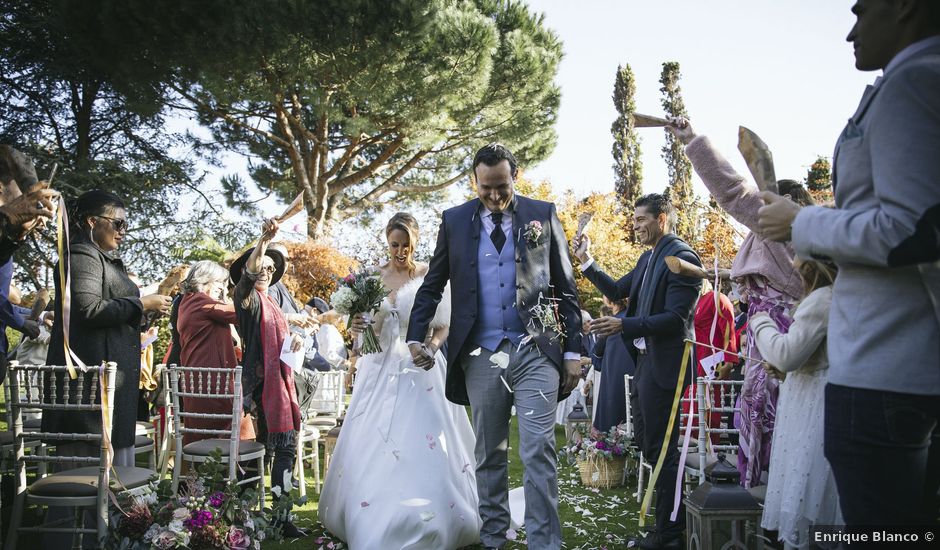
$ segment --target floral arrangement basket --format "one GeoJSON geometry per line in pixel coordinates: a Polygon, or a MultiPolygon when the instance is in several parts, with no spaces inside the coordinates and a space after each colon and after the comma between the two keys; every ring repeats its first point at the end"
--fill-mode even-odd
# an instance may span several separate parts
{"type": "Polygon", "coordinates": [[[173,494],[169,479],[152,483],[150,492],[144,495],[117,497],[111,510],[112,523],[108,538],[103,542],[106,550],[165,550],[176,549],[199,550],[260,550],[262,540],[281,540],[281,529],[266,519],[273,516],[286,517],[294,498],[289,494],[277,499],[273,510],[258,510],[256,494],[253,489],[239,486],[234,482],[226,481],[227,465],[222,462],[220,450],[215,450],[206,463],[201,463],[191,477],[181,481],[178,495],[173,494]]]}
{"type": "Polygon", "coordinates": [[[579,469],[582,484],[589,487],[609,488],[622,485],[623,479],[623,474],[628,453],[629,442],[615,425],[609,432],[605,433],[592,429],[590,433],[580,431],[576,434],[574,443],[563,448],[561,452],[563,458],[570,464],[575,464],[579,469]]]}
{"type": "Polygon", "coordinates": [[[619,457],[608,459],[600,458],[596,455],[586,459],[578,459],[578,465],[582,484],[587,487],[606,488],[616,487],[622,485],[623,481],[623,473],[626,466],[626,461],[625,457],[619,457]]]}

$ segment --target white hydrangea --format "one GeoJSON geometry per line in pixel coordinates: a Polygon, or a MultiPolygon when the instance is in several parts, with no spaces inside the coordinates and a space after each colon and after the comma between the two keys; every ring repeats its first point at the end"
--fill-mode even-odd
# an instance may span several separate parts
{"type": "Polygon", "coordinates": [[[350,288],[342,285],[338,290],[331,295],[330,301],[333,308],[338,312],[342,314],[352,314],[351,308],[357,297],[356,293],[350,288]]]}

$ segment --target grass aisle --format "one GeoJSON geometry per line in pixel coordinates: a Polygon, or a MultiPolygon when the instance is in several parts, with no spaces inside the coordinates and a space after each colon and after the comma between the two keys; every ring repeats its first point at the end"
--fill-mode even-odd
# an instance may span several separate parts
{"type": "MultiPolygon", "coordinates": [[[[636,534],[639,506],[633,494],[635,490],[635,479],[628,479],[627,486],[609,489],[593,489],[582,486],[577,468],[566,464],[562,460],[559,464],[559,513],[563,528],[563,548],[589,550],[624,547],[626,537],[636,534]]],[[[344,544],[330,536],[317,521],[317,496],[309,484],[308,493],[309,502],[297,511],[298,525],[311,530],[313,534],[307,538],[261,545],[264,550],[334,550],[345,548],[344,544]]],[[[510,489],[522,485],[522,466],[518,456],[518,432],[514,416],[510,431],[510,461],[509,465],[510,489]]],[[[517,540],[509,543],[504,547],[508,550],[526,548],[524,530],[519,532],[517,540]]],[[[556,439],[559,446],[565,442],[564,427],[556,425],[556,439]]],[[[483,546],[469,547],[477,549],[483,546]]]]}

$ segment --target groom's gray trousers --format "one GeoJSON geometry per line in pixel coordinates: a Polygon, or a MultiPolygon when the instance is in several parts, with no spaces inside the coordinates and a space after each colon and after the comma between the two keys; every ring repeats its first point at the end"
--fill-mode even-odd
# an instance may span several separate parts
{"type": "Polygon", "coordinates": [[[469,355],[477,348],[469,343],[462,352],[461,361],[465,374],[475,434],[476,479],[480,501],[479,506],[482,521],[481,538],[484,546],[500,548],[506,541],[506,532],[511,527],[508,500],[508,442],[511,407],[515,404],[519,433],[519,453],[524,467],[525,525],[529,548],[552,550],[561,548],[561,527],[557,509],[558,497],[554,427],[557,403],[556,397],[560,376],[557,367],[531,341],[520,348],[505,339],[496,351],[508,353],[510,360],[506,369],[493,365],[490,352],[484,349],[476,356],[469,355]]]}

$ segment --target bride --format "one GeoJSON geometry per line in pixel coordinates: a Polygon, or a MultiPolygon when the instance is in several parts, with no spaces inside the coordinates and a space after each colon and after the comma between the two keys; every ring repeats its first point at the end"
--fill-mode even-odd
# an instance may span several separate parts
{"type": "MultiPolygon", "coordinates": [[[[428,267],[414,262],[413,254],[418,238],[418,224],[412,215],[398,212],[388,223],[385,231],[391,261],[378,268],[386,288],[391,290],[373,321],[383,352],[366,355],[357,362],[358,378],[330,464],[319,503],[319,519],[327,530],[346,541],[351,549],[451,549],[478,543],[480,526],[473,457],[474,436],[465,409],[446,400],[444,390],[446,363],[438,348],[446,339],[450,315],[449,290],[445,293],[434,320],[428,346],[436,358],[436,366],[427,372],[416,367],[404,339],[414,298],[428,267]]],[[[361,331],[365,325],[360,316],[353,319],[353,331],[361,331]]]]}

